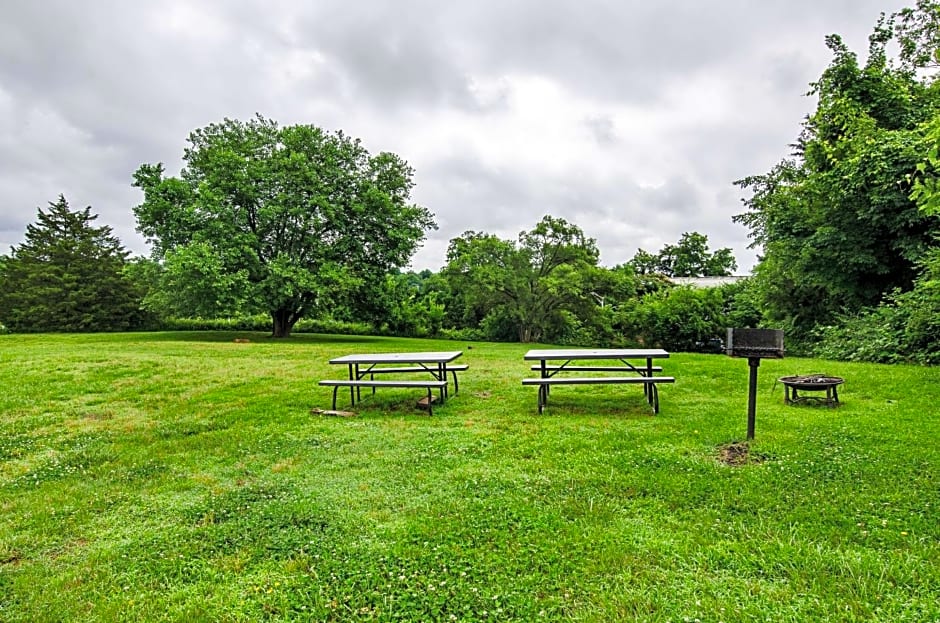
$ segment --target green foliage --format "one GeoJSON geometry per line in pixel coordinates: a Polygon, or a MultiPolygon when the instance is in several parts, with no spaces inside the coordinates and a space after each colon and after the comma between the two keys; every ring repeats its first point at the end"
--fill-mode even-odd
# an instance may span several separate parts
{"type": "Polygon", "coordinates": [[[49,204],[48,210],[39,209],[37,222],[27,226],[25,241],[18,247],[13,248],[10,256],[0,258],[0,320],[8,330],[18,332],[59,331],[63,332],[118,331],[141,327],[146,321],[140,307],[143,293],[125,273],[127,253],[108,226],[94,227],[93,223],[97,218],[88,206],[83,210],[72,211],[63,195],[56,202],[49,204]]]}
{"type": "Polygon", "coordinates": [[[899,55],[904,68],[912,73],[925,68],[936,68],[940,62],[940,6],[933,0],[917,0],[914,8],[904,8],[892,17],[891,21],[900,49],[899,55]]]}
{"type": "Polygon", "coordinates": [[[744,328],[756,328],[762,326],[764,319],[757,287],[757,282],[753,277],[736,282],[723,285],[718,288],[724,300],[724,306],[723,311],[727,327],[744,328]]]}
{"type": "Polygon", "coordinates": [[[707,350],[711,340],[721,337],[727,324],[722,313],[724,301],[718,289],[697,289],[687,286],[682,286],[647,295],[635,305],[624,319],[623,327],[626,333],[634,335],[636,340],[645,345],[658,346],[671,350],[692,352],[707,350]]]}
{"type": "Polygon", "coordinates": [[[868,61],[862,66],[837,35],[826,40],[835,58],[810,93],[819,97],[816,111],[805,121],[793,158],[784,160],[765,175],[748,177],[736,183],[753,194],[744,202],[749,210],[733,219],[749,227],[755,245],[763,246],[764,254],[756,270],[767,318],[789,327],[797,340],[808,336],[817,325],[830,325],[835,319],[878,304],[889,292],[910,290],[917,276],[919,264],[940,234],[940,220],[922,213],[910,196],[912,179],[922,167],[927,147],[923,133],[940,109],[940,92],[930,77],[921,78],[911,67],[912,49],[905,50],[900,67],[889,61],[885,47],[899,37],[911,41],[911,23],[935,23],[936,4],[920,2],[917,10],[878,23],[871,36],[868,61]]]}
{"type": "Polygon", "coordinates": [[[647,294],[638,299],[624,302],[612,313],[609,343],[620,346],[648,345],[662,347],[671,351],[696,352],[716,352],[720,350],[728,327],[753,327],[761,325],[762,317],[755,303],[755,292],[751,279],[714,288],[695,288],[688,286],[669,287],[647,294]]]}
{"type": "Polygon", "coordinates": [[[243,269],[230,272],[223,260],[212,246],[203,242],[194,242],[167,251],[157,274],[158,281],[145,298],[145,307],[164,317],[184,316],[209,317],[236,314],[254,310],[246,295],[249,290],[248,271],[243,269]]]}
{"type": "MultiPolygon", "coordinates": [[[[546,217],[530,232],[522,232],[516,244],[485,233],[469,232],[451,241],[443,276],[449,286],[445,320],[452,330],[443,334],[502,341],[541,341],[566,345],[605,347],[656,343],[677,350],[712,350],[730,322],[742,327],[758,323],[755,298],[750,288],[703,290],[675,289],[659,271],[637,275],[637,263],[632,262],[609,269],[597,266],[598,253],[593,240],[585,239],[580,229],[560,219],[546,217]]],[[[685,233],[679,245],[663,251],[669,262],[669,272],[719,274],[734,268],[730,250],[709,253],[705,235],[685,233]]]]}
{"type": "Polygon", "coordinates": [[[853,361],[880,362],[884,363],[907,362],[926,364],[940,364],[940,249],[935,249],[923,264],[924,270],[911,291],[892,293],[883,304],[851,316],[840,318],[838,324],[820,328],[816,333],[812,351],[815,356],[853,361]]]}
{"type": "Polygon", "coordinates": [[[496,236],[470,231],[450,242],[447,257],[448,264],[442,272],[453,294],[451,316],[453,325],[458,327],[479,326],[490,339],[515,339],[522,342],[528,342],[550,339],[566,326],[564,312],[589,314],[596,305],[594,288],[600,281],[597,265],[599,253],[593,239],[585,237],[581,229],[563,219],[545,216],[530,232],[521,232],[517,242],[500,240],[496,236]]]}
{"type": "Polygon", "coordinates": [[[682,234],[679,242],[675,245],[665,245],[659,253],[652,254],[640,248],[629,263],[637,274],[656,274],[679,277],[726,276],[731,275],[738,267],[730,248],[723,248],[711,253],[708,248],[707,236],[696,232],[682,234]]]}
{"type": "MultiPolygon", "coordinates": [[[[170,331],[222,331],[261,332],[270,328],[270,318],[263,314],[222,318],[175,317],[163,318],[160,322],[160,329],[170,331]]],[[[374,334],[374,329],[371,324],[361,322],[357,323],[326,318],[304,318],[296,322],[293,333],[308,333],[367,336],[374,334]]]]}
{"type": "Polygon", "coordinates": [[[405,274],[395,273],[390,274],[385,278],[384,300],[385,304],[377,324],[380,331],[385,334],[407,337],[431,337],[439,335],[442,328],[446,305],[439,301],[441,293],[432,289],[432,278],[410,272],[405,274]]]}
{"type": "Polygon", "coordinates": [[[144,192],[144,202],[135,208],[139,229],[154,246],[155,257],[166,263],[157,288],[148,300],[152,307],[168,313],[209,314],[265,311],[271,315],[274,336],[286,337],[299,319],[325,313],[334,299],[351,299],[350,293],[370,283],[381,283],[389,270],[406,264],[428,228],[434,227],[432,216],[425,208],[409,203],[413,172],[406,162],[390,152],[371,156],[359,142],[339,132],[331,135],[312,125],[280,126],[259,116],[248,122],[227,119],[192,132],[184,156],[185,165],[179,178],[165,177],[162,165],[143,164],[134,175],[134,185],[144,192]]]}
{"type": "Polygon", "coordinates": [[[903,361],[907,355],[902,349],[901,345],[904,323],[902,312],[895,306],[885,304],[864,310],[852,316],[840,316],[836,324],[818,327],[803,348],[821,358],[849,361],[865,361],[883,363],[897,363],[903,361]]]}

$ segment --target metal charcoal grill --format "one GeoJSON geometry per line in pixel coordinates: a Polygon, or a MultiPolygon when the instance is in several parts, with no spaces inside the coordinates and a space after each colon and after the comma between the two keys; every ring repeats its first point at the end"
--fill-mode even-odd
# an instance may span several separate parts
{"type": "Polygon", "coordinates": [[[753,329],[727,328],[726,353],[732,357],[757,358],[774,358],[779,359],[784,357],[784,331],[775,329],[753,329]]]}
{"type": "Polygon", "coordinates": [[[770,358],[779,359],[784,357],[784,331],[775,329],[728,328],[725,347],[728,356],[747,358],[750,372],[749,379],[747,439],[752,440],[754,436],[756,413],[757,371],[761,358],[770,358]]]}

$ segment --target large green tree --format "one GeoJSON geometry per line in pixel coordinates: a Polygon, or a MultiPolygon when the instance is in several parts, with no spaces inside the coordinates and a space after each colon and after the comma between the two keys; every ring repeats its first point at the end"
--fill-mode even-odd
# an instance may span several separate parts
{"type": "Polygon", "coordinates": [[[922,72],[928,57],[918,52],[918,42],[936,37],[937,5],[933,2],[919,2],[917,7],[878,21],[871,36],[867,61],[861,66],[857,57],[836,34],[826,38],[834,58],[810,92],[819,98],[816,110],[806,119],[794,152],[766,174],[752,176],[736,182],[752,194],[745,201],[747,211],[734,219],[750,228],[755,246],[763,247],[763,256],[757,267],[758,284],[769,319],[794,330],[794,337],[805,336],[817,325],[833,322],[839,315],[875,305],[895,289],[910,290],[938,230],[938,220],[920,211],[910,196],[912,179],[926,152],[924,125],[940,111],[940,91],[932,73],[922,72]],[[888,45],[900,42],[901,56],[894,60],[888,55],[888,45]]]}
{"type": "Polygon", "coordinates": [[[659,274],[672,277],[729,276],[738,268],[731,248],[723,248],[713,252],[709,251],[707,235],[696,232],[685,232],[676,245],[666,244],[656,255],[639,248],[630,263],[637,274],[659,274]]]}
{"type": "MultiPolygon", "coordinates": [[[[502,240],[494,235],[470,231],[450,241],[444,275],[451,285],[451,291],[462,296],[463,324],[472,326],[476,323],[499,325],[507,332],[511,331],[520,342],[536,341],[566,322],[565,313],[582,316],[599,304],[595,299],[599,253],[594,240],[585,236],[580,228],[560,218],[545,216],[532,230],[520,233],[517,241],[502,240]]],[[[493,325],[491,333],[496,333],[495,337],[510,337],[493,325]]]]}
{"type": "Polygon", "coordinates": [[[93,226],[98,215],[92,215],[90,207],[72,211],[64,196],[60,196],[47,210],[39,209],[36,223],[27,225],[24,242],[0,262],[0,322],[13,331],[56,331],[69,332],[125,330],[135,327],[143,317],[140,311],[141,293],[125,274],[127,252],[108,226],[93,226]]]}
{"type": "Polygon", "coordinates": [[[265,310],[272,318],[272,336],[287,337],[300,317],[315,315],[352,290],[383,283],[388,270],[405,265],[434,222],[429,210],[410,202],[413,169],[397,155],[385,152],[373,156],[357,140],[310,125],[281,126],[259,116],[247,122],[227,119],[190,133],[180,177],[165,177],[162,164],[143,164],[134,175],[134,185],[144,192],[144,202],[135,208],[139,229],[153,245],[155,258],[165,263],[164,296],[175,296],[182,311],[204,314],[238,311],[265,310]]]}

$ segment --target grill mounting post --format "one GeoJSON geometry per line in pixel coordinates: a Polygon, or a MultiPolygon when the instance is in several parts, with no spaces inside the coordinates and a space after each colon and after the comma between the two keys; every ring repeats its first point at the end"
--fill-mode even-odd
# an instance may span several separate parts
{"type": "Polygon", "coordinates": [[[749,371],[749,387],[748,400],[747,423],[747,441],[754,440],[756,412],[756,400],[757,388],[758,368],[760,364],[760,357],[748,357],[749,371]]]}
{"type": "Polygon", "coordinates": [[[747,418],[747,441],[753,440],[755,433],[756,405],[758,370],[761,358],[783,358],[784,354],[783,337],[783,330],[770,329],[728,328],[725,346],[727,355],[734,357],[744,357],[748,358],[749,372],[747,418]]]}

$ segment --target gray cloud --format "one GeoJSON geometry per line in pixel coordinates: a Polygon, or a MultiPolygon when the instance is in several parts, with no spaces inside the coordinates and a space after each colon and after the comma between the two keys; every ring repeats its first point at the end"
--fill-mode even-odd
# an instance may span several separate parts
{"type": "Polygon", "coordinates": [[[614,121],[608,116],[599,115],[601,116],[592,116],[585,119],[584,123],[594,140],[600,145],[609,145],[616,142],[618,138],[614,121]]]}

